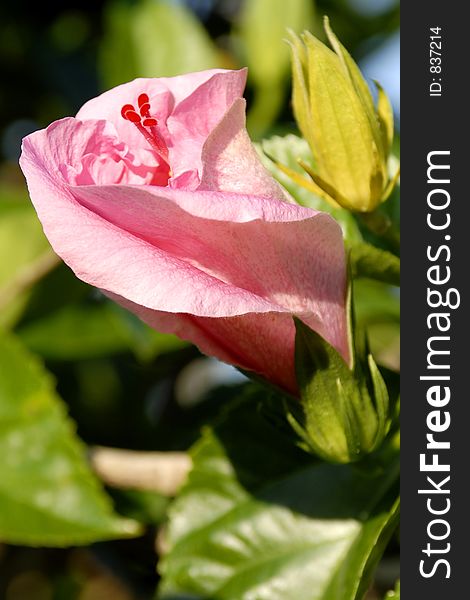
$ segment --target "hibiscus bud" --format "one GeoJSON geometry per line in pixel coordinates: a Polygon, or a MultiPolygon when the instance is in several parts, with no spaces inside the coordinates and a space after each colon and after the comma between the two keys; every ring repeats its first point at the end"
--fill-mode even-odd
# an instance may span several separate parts
{"type": "MultiPolygon", "coordinates": [[[[330,344],[300,321],[296,319],[296,369],[304,415],[303,427],[291,418],[292,424],[311,450],[326,460],[338,463],[347,463],[356,461],[377,448],[383,440],[387,432],[389,424],[388,414],[389,400],[387,388],[371,354],[368,354],[363,362],[356,358],[351,368],[330,344]]],[[[354,357],[353,348],[350,353],[354,357]]]]}
{"type": "Polygon", "coordinates": [[[75,117],[64,118],[24,138],[21,162],[32,200],[53,248],[83,281],[95,286],[160,332],[173,333],[196,344],[203,352],[258,375],[297,396],[294,360],[295,330],[292,313],[321,334],[348,360],[345,301],[346,263],[341,229],[331,216],[286,201],[286,195],[262,165],[245,129],[245,102],[242,97],[246,71],[211,70],[170,78],[138,79],[115,88],[87,102],[75,117]]]}
{"type": "Polygon", "coordinates": [[[360,212],[373,211],[392,191],[396,179],[389,180],[387,163],[393,136],[393,114],[389,99],[377,83],[378,101],[376,107],[368,86],[355,62],[333,33],[325,17],[325,30],[333,51],[308,32],[304,32],[300,38],[291,32],[293,83],[293,109],[297,124],[312,150],[314,161],[313,166],[301,164],[309,174],[318,190],[319,195],[349,210],[360,212]]]}

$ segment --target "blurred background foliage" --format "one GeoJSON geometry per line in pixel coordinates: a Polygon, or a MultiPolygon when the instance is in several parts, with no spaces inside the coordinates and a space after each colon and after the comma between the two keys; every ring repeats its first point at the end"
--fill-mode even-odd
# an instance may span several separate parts
{"type": "MultiPolygon", "coordinates": [[[[105,494],[86,464],[83,444],[145,450],[186,450],[243,378],[237,371],[202,357],[194,347],[150,329],[79,280],[52,254],[30,202],[17,164],[22,136],[76,111],[88,99],[110,87],[140,76],[167,76],[214,67],[235,68],[248,65],[248,126],[253,139],[272,138],[258,147],[287,164],[293,159],[277,136],[296,133],[289,102],[289,52],[284,39],[287,26],[297,32],[307,28],[323,39],[321,16],[328,13],[335,32],[362,67],[367,77],[380,80],[393,101],[398,122],[398,45],[399,5],[393,0],[119,0],[42,3],[38,11],[22,0],[0,6],[0,341],[0,448],[3,464],[0,468],[0,598],[7,600],[124,600],[152,598],[158,579],[155,569],[158,553],[156,533],[165,516],[167,500],[155,493],[112,491],[105,494]],[[19,510],[16,523],[2,519],[15,499],[10,490],[23,485],[23,505],[43,506],[50,538],[38,542],[35,527],[19,510]],[[53,532],[64,529],[57,520],[59,513],[70,513],[68,537],[58,541],[53,532]],[[21,469],[6,457],[19,455],[23,446],[30,450],[21,469]],[[85,480],[87,498],[64,493],[85,480]],[[145,526],[136,539],[111,541],[116,537],[138,534],[137,520],[145,526]],[[48,546],[77,544],[67,549],[29,547],[29,543],[48,546]],[[44,494],[44,480],[50,482],[50,495],[44,494]],[[104,540],[82,548],[85,541],[104,540]]],[[[397,369],[398,309],[395,295],[384,285],[362,280],[357,288],[358,320],[373,333],[372,342],[382,364],[392,372],[397,369]]],[[[361,236],[354,221],[341,223],[348,236],[361,236]]],[[[300,188],[290,190],[299,202],[312,204],[300,188]]]]}

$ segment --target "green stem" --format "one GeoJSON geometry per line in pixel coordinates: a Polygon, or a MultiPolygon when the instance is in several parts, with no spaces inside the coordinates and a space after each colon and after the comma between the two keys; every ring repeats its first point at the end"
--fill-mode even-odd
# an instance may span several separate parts
{"type": "Polygon", "coordinates": [[[378,211],[374,211],[369,213],[362,213],[359,215],[362,222],[372,233],[382,238],[389,243],[394,253],[398,255],[400,254],[400,233],[394,228],[391,220],[385,213],[378,211]]]}

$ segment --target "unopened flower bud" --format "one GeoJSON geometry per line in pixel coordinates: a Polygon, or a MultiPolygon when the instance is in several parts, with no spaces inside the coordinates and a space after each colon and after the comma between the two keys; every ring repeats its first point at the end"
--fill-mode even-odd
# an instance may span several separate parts
{"type": "Polygon", "coordinates": [[[295,117],[301,132],[312,150],[314,161],[312,166],[303,164],[318,189],[319,195],[351,211],[362,212],[372,212],[391,192],[395,183],[395,178],[391,181],[388,173],[387,162],[393,138],[393,113],[387,95],[377,83],[378,100],[375,106],[370,90],[357,65],[336,37],[325,18],[325,28],[332,50],[307,31],[299,37],[291,33],[293,80],[293,107],[295,117]]]}

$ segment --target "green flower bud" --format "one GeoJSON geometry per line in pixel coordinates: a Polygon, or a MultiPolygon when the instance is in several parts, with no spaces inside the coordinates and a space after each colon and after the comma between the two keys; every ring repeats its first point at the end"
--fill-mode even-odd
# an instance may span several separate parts
{"type": "Polygon", "coordinates": [[[299,37],[291,33],[293,84],[293,108],[295,117],[302,134],[309,144],[315,161],[313,166],[302,164],[311,177],[319,195],[351,211],[372,212],[392,191],[397,178],[390,181],[387,163],[393,136],[393,114],[389,98],[377,83],[378,101],[375,107],[370,90],[357,65],[333,33],[325,17],[325,28],[332,50],[307,31],[299,37]]]}
{"type": "Polygon", "coordinates": [[[355,359],[352,366],[347,365],[339,353],[318,334],[296,319],[296,372],[301,395],[301,403],[303,411],[302,424],[291,415],[289,420],[308,448],[327,461],[338,463],[347,463],[356,461],[379,447],[386,435],[390,426],[389,411],[389,398],[387,388],[371,354],[367,352],[363,362],[355,359]]]}

